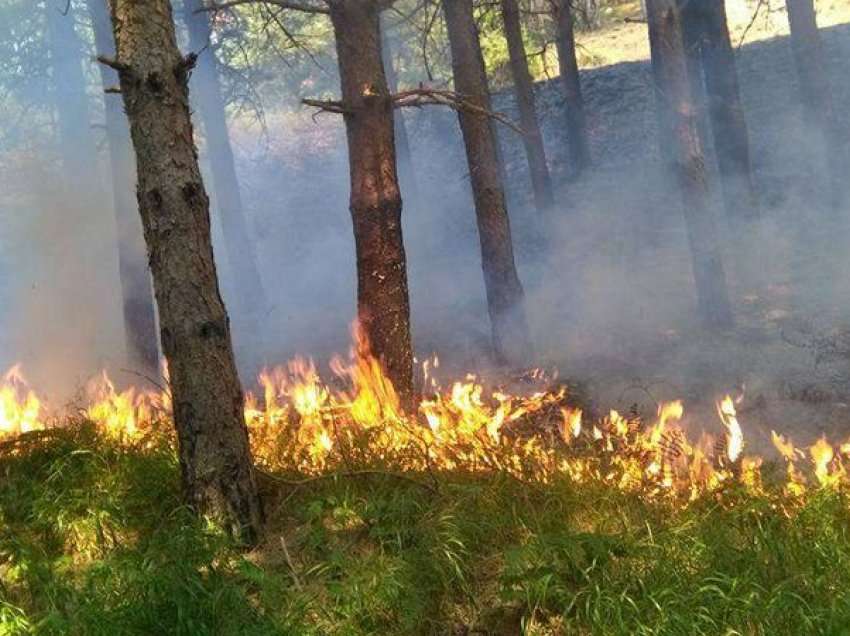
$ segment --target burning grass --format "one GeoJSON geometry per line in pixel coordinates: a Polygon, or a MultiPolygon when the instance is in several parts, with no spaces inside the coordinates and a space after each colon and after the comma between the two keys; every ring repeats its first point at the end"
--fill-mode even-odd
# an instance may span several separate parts
{"type": "Polygon", "coordinates": [[[538,371],[509,386],[493,386],[471,377],[441,389],[436,360],[422,364],[423,399],[415,415],[406,414],[362,341],[347,360],[334,360],[335,383],[324,383],[312,362],[299,360],[260,375],[261,393],[248,398],[246,412],[265,496],[270,528],[264,543],[251,554],[240,553],[216,529],[196,520],[181,506],[167,392],[118,391],[104,375],[87,386],[88,401],[73,416],[49,417],[18,369],[6,376],[0,397],[0,559],[0,634],[49,633],[311,634],[840,633],[850,628],[850,506],[844,465],[850,446],[823,440],[804,450],[775,433],[776,462],[747,454],[745,421],[740,421],[731,396],[717,401],[716,437],[689,438],[681,424],[685,406],[679,401],[661,405],[653,419],[612,412],[594,422],[583,416],[565,388],[538,371]]]}

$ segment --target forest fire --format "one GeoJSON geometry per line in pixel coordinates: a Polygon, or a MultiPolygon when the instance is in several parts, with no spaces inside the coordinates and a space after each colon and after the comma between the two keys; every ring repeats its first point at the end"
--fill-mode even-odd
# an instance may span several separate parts
{"type": "MultiPolygon", "coordinates": [[[[705,432],[696,440],[691,440],[682,425],[684,406],[680,400],[660,404],[654,422],[644,422],[636,415],[626,417],[613,410],[598,422],[584,422],[582,410],[568,404],[568,391],[538,369],[528,375],[530,389],[513,393],[491,386],[473,374],[445,389],[433,375],[440,362],[435,357],[420,364],[423,394],[415,415],[405,412],[393,387],[362,339],[358,339],[348,360],[337,357],[330,363],[336,380],[325,383],[312,360],[297,357],[286,365],[264,370],[257,379],[262,393],[247,392],[245,413],[256,463],[265,470],[314,476],[330,472],[348,473],[366,469],[402,472],[433,477],[442,471],[458,471],[470,474],[501,473],[528,483],[546,483],[562,476],[577,482],[598,481],[644,497],[687,502],[735,481],[753,491],[761,491],[762,458],[745,454],[744,432],[736,411],[736,401],[726,395],[716,406],[725,434],[715,437],[705,432]]],[[[170,439],[170,397],[167,391],[117,390],[105,371],[86,385],[82,419],[94,423],[103,433],[129,445],[143,445],[153,440],[170,439]]],[[[788,438],[773,432],[773,444],[787,466],[784,493],[797,498],[813,487],[835,488],[847,481],[843,460],[850,454],[850,443],[835,445],[823,438],[807,449],[796,448],[788,438]]],[[[51,414],[16,366],[6,373],[0,393],[0,439],[11,439],[28,432],[59,427],[64,419],[51,414]]]]}

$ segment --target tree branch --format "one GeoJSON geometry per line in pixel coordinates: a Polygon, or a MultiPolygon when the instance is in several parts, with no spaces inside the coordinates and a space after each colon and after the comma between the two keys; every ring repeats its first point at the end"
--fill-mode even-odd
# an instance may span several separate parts
{"type": "Polygon", "coordinates": [[[326,112],[338,114],[348,114],[352,111],[346,108],[344,103],[341,101],[308,99],[302,99],[302,103],[305,105],[314,107],[318,109],[318,112],[313,115],[313,119],[316,120],[316,115],[322,112],[326,112]]]}
{"type": "Polygon", "coordinates": [[[317,14],[330,14],[329,8],[325,6],[318,6],[297,0],[226,0],[223,2],[213,2],[208,6],[198,10],[197,12],[208,11],[216,11],[241,5],[252,4],[260,4],[271,5],[286,9],[289,9],[306,13],[317,14]]]}
{"type": "Polygon", "coordinates": [[[496,120],[522,136],[527,135],[524,131],[503,114],[489,110],[471,102],[458,93],[453,91],[430,88],[420,86],[419,88],[402,91],[392,96],[394,108],[413,107],[420,107],[426,105],[441,105],[446,106],[456,111],[463,111],[496,120]]]}
{"type": "Polygon", "coordinates": [[[113,58],[103,55],[98,55],[95,60],[111,68],[120,74],[120,73],[129,71],[130,69],[129,65],[118,61],[117,59],[113,58]]]}

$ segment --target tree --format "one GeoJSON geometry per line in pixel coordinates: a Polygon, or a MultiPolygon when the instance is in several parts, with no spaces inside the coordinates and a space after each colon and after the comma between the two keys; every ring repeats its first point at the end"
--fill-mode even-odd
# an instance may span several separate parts
{"type": "Polygon", "coordinates": [[[845,161],[840,143],[841,135],[839,134],[819,30],[817,26],[815,8],[812,0],[787,0],[786,4],[790,26],[792,47],[798,76],[799,88],[804,109],[804,122],[807,128],[818,132],[826,152],[827,167],[830,177],[832,203],[835,208],[839,207],[843,199],[845,172],[845,161]]]}
{"type": "Polygon", "coordinates": [[[257,262],[255,242],[251,236],[243,207],[239,183],[236,173],[232,148],[228,131],[224,100],[222,96],[216,58],[211,46],[210,14],[205,9],[203,0],[185,0],[185,21],[188,28],[190,50],[198,53],[198,60],[193,75],[193,102],[199,113],[204,130],[217,205],[228,262],[236,280],[240,307],[252,316],[262,315],[266,310],[267,300],[257,262]]]}
{"type": "Polygon", "coordinates": [[[210,235],[209,200],[204,188],[193,139],[188,83],[195,56],[182,57],[177,46],[170,0],[111,0],[111,15],[116,48],[115,59],[100,55],[99,59],[117,71],[137,161],[138,182],[137,195],[160,313],[160,332],[163,351],[169,366],[174,420],[177,432],[182,480],[188,503],[197,511],[221,520],[231,532],[249,542],[258,539],[263,518],[250,452],[241,388],[234,360],[229,321],[219,289],[210,235]]]}
{"type": "Polygon", "coordinates": [[[554,203],[551,180],[536,110],[533,80],[529,71],[525,50],[519,8],[517,0],[501,0],[502,17],[509,54],[511,71],[513,76],[515,97],[520,115],[520,124],[523,131],[522,138],[529,167],[535,204],[539,212],[544,214],[550,211],[554,203]]]}
{"type": "Polygon", "coordinates": [[[574,175],[578,176],[588,168],[591,162],[588,141],[585,111],[578,65],[577,61],[571,0],[551,0],[557,32],[556,43],[560,68],[560,75],[565,95],[567,138],[571,168],[574,175]]]}
{"type": "Polygon", "coordinates": [[[666,131],[660,131],[662,141],[671,141],[675,175],[684,200],[684,211],[697,295],[698,313],[704,323],[711,328],[730,328],[734,323],[729,299],[717,232],[709,205],[709,194],[703,156],[691,94],[691,85],[683,43],[681,17],[675,0],[647,0],[647,7],[651,49],[660,111],[670,118],[665,121],[666,131]]]}
{"type": "Polygon", "coordinates": [[[693,50],[698,60],[699,77],[704,79],[716,157],[721,178],[725,206],[728,218],[734,223],[750,220],[759,217],[759,205],[752,174],[747,123],[740,96],[734,53],[728,28],[724,0],[706,0],[702,2],[680,0],[687,46],[693,50]]]}
{"type": "Polygon", "coordinates": [[[242,4],[261,4],[319,15],[328,15],[332,23],[337,54],[342,97],[339,101],[303,100],[308,104],[343,115],[347,134],[350,175],[350,208],[353,224],[358,277],[357,317],[361,333],[368,339],[371,352],[379,361],[403,403],[408,407],[414,404],[413,361],[406,260],[401,223],[402,202],[398,180],[394,125],[394,99],[389,90],[383,62],[380,13],[393,3],[389,0],[232,0],[209,8],[218,10],[242,4]]]}
{"type": "Polygon", "coordinates": [[[382,363],[402,401],[410,404],[413,396],[413,360],[406,264],[401,222],[402,202],[398,182],[394,136],[393,101],[388,88],[383,63],[379,20],[382,2],[378,0],[332,0],[328,3],[335,36],[342,94],[342,107],[347,133],[351,185],[350,208],[353,222],[357,257],[358,292],[358,320],[369,340],[373,352],[382,363]]]}
{"type": "MultiPolygon", "coordinates": [[[[104,94],[105,122],[110,164],[114,209],[118,235],[117,242],[123,305],[123,318],[126,332],[128,353],[132,363],[141,364],[147,373],[158,373],[159,359],[156,330],[156,314],[142,230],[135,200],[132,195],[135,172],[129,131],[120,96],[107,92],[117,86],[119,81],[116,72],[107,65],[99,65],[104,94]]],[[[107,56],[114,56],[114,45],[107,0],[86,0],[94,32],[96,49],[107,56]]]]}
{"type": "Polygon", "coordinates": [[[458,110],[459,120],[465,146],[474,201],[482,255],[482,265],[495,351],[498,359],[511,364],[525,364],[531,356],[531,346],[524,306],[524,293],[515,265],[510,227],[506,204],[498,146],[492,119],[485,114],[491,110],[488,84],[471,0],[442,0],[451,53],[455,89],[475,109],[463,108],[458,110]]]}
{"type": "MultiPolygon", "coordinates": [[[[403,188],[406,192],[405,197],[408,206],[412,200],[415,204],[419,204],[419,190],[413,163],[409,137],[403,114],[399,111],[395,112],[394,119],[395,142],[398,161],[399,178],[403,188]]],[[[392,95],[398,93],[398,81],[393,58],[393,46],[388,32],[386,20],[381,20],[382,49],[383,63],[389,91],[392,95]]]]}

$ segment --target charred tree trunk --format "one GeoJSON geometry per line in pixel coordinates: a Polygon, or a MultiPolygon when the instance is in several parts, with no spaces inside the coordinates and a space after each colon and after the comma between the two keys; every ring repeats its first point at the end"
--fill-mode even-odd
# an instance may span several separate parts
{"type": "Polygon", "coordinates": [[[684,198],[685,216],[698,302],[698,312],[705,325],[714,328],[729,328],[734,324],[722,261],[717,231],[711,214],[703,153],[697,128],[695,109],[692,101],[690,83],[682,36],[682,26],[675,0],[647,0],[648,20],[655,66],[660,110],[671,118],[666,123],[668,136],[675,152],[675,174],[684,198]]]}
{"type": "Polygon", "coordinates": [[[690,40],[697,51],[703,72],[716,157],[722,182],[724,202],[728,218],[732,223],[755,220],[759,215],[759,205],[752,174],[748,132],[745,114],[741,101],[734,54],[729,33],[724,0],[706,0],[702,2],[686,1],[683,13],[686,33],[690,33],[690,40]]]}
{"type": "MultiPolygon", "coordinates": [[[[141,365],[147,374],[157,374],[159,370],[159,356],[156,331],[156,312],[151,285],[143,234],[133,190],[135,172],[129,131],[120,96],[104,93],[105,121],[111,171],[114,209],[116,221],[120,280],[122,289],[123,315],[130,363],[141,365]]],[[[114,43],[106,0],[87,0],[94,31],[96,49],[107,56],[114,56],[114,43]]],[[[104,90],[118,86],[119,78],[113,69],[101,64],[100,70],[104,90]]]]}
{"type": "Polygon", "coordinates": [[[214,52],[210,50],[211,42],[210,14],[204,10],[204,0],[185,0],[185,19],[188,29],[190,50],[198,54],[197,66],[192,75],[192,83],[195,96],[193,103],[200,116],[205,135],[207,150],[228,262],[235,281],[239,296],[238,301],[241,309],[251,316],[263,315],[267,307],[267,300],[257,262],[255,241],[252,237],[244,211],[239,184],[236,173],[233,153],[228,131],[224,100],[221,91],[217,63],[214,52]]]}
{"type": "MultiPolygon", "coordinates": [[[[460,110],[459,119],[466,151],[476,213],[482,256],[482,265],[495,352],[498,358],[505,363],[519,365],[527,363],[531,356],[531,345],[524,305],[524,293],[515,265],[510,226],[505,197],[497,140],[492,120],[479,112],[460,110]]],[[[475,106],[490,111],[489,89],[471,0],[442,0],[451,52],[455,90],[475,106]]]]}
{"type": "MultiPolygon", "coordinates": [[[[405,205],[409,208],[412,201],[416,205],[420,205],[418,183],[413,162],[409,138],[404,117],[400,109],[394,112],[394,128],[399,177],[402,187],[405,191],[405,205]]],[[[386,31],[383,20],[381,26],[382,58],[389,92],[395,95],[398,91],[398,82],[393,60],[391,40],[386,31]]]]}
{"type": "Polygon", "coordinates": [[[102,186],[97,174],[96,151],[89,116],[89,108],[85,79],[83,73],[81,43],[74,26],[75,21],[73,5],[68,5],[68,12],[64,15],[65,3],[48,0],[46,4],[47,24],[51,70],[51,89],[57,117],[60,149],[66,186],[77,194],[90,198],[93,204],[102,186]]]}
{"type": "Polygon", "coordinates": [[[373,353],[381,362],[403,403],[410,405],[413,397],[413,361],[406,263],[401,221],[402,202],[398,183],[394,137],[393,104],[388,88],[382,60],[378,0],[336,0],[330,4],[336,43],[349,154],[351,191],[350,206],[356,246],[358,281],[358,321],[369,341],[373,353]]]}
{"type": "Polygon", "coordinates": [[[681,30],[690,86],[691,101],[695,112],[697,129],[701,143],[704,148],[708,137],[708,125],[705,104],[705,89],[704,85],[700,43],[699,41],[700,35],[697,29],[692,28],[697,25],[695,21],[686,20],[686,8],[693,4],[691,0],[678,0],[679,11],[681,18],[681,30]]]}
{"type": "Polygon", "coordinates": [[[786,4],[790,26],[792,46],[804,111],[804,122],[807,129],[819,130],[826,153],[827,168],[831,181],[830,185],[833,207],[839,207],[843,199],[844,160],[840,142],[841,137],[837,124],[820,34],[816,21],[816,15],[813,0],[787,0],[786,4]]]}
{"type": "Polygon", "coordinates": [[[555,9],[555,18],[557,29],[557,47],[561,80],[564,87],[566,111],[567,139],[572,172],[576,177],[589,168],[591,162],[588,141],[585,111],[576,52],[573,14],[570,0],[553,0],[555,9]]]}
{"type": "Polygon", "coordinates": [[[514,92],[520,116],[520,124],[523,131],[523,140],[530,173],[535,204],[539,213],[546,214],[551,210],[554,203],[551,178],[547,164],[545,151],[536,110],[533,80],[529,71],[523,38],[519,7],[517,0],[501,0],[502,15],[509,54],[511,70],[514,83],[514,92]]]}
{"type": "Polygon", "coordinates": [[[194,143],[189,103],[188,80],[195,56],[182,57],[177,47],[170,0],[111,0],[111,14],[117,53],[113,66],[119,71],[120,85],[137,160],[138,174],[138,203],[150,258],[156,296],[160,312],[160,332],[164,354],[168,363],[183,485],[188,502],[196,511],[218,518],[235,534],[250,542],[259,538],[263,516],[255,479],[244,416],[243,397],[234,359],[229,320],[219,290],[210,235],[209,201],[203,184],[194,143]]]}

